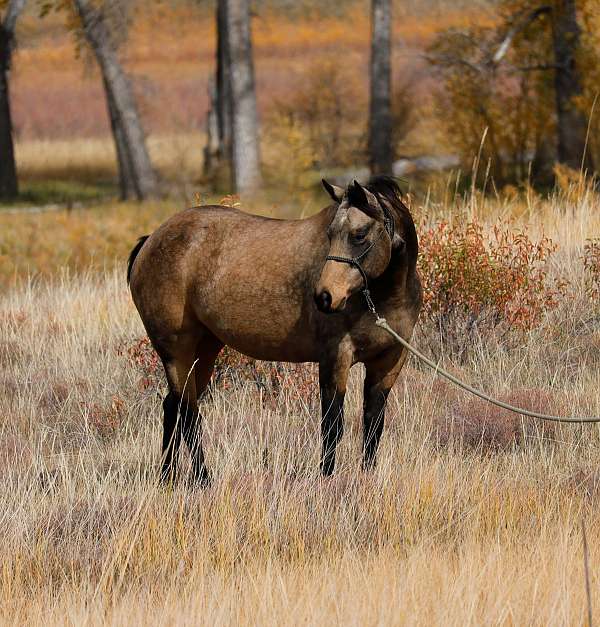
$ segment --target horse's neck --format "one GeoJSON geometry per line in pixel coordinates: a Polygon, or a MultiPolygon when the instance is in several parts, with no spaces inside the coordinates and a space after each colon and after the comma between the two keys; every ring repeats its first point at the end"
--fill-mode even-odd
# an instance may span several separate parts
{"type": "Polygon", "coordinates": [[[392,256],[388,268],[380,278],[381,285],[381,289],[388,293],[385,295],[391,298],[398,294],[404,294],[409,282],[416,276],[416,265],[409,259],[407,254],[403,252],[396,252],[392,256]]]}

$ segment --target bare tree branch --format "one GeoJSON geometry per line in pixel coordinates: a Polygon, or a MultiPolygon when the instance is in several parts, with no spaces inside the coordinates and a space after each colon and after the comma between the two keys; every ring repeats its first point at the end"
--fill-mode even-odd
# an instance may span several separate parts
{"type": "Polygon", "coordinates": [[[22,11],[26,3],[26,0],[9,0],[5,16],[2,25],[5,31],[7,32],[12,36],[14,33],[18,16],[22,11]]]}
{"type": "Polygon", "coordinates": [[[508,31],[505,37],[492,59],[492,62],[497,65],[507,53],[515,37],[529,26],[534,21],[540,16],[551,12],[551,6],[547,5],[544,5],[531,12],[521,21],[516,21],[508,31]]]}
{"type": "Polygon", "coordinates": [[[421,57],[433,65],[442,65],[448,67],[459,65],[467,67],[477,73],[482,73],[483,71],[482,67],[463,58],[454,55],[440,54],[442,55],[422,54],[421,57]]]}
{"type": "Polygon", "coordinates": [[[561,66],[557,64],[536,64],[538,65],[524,66],[518,66],[516,69],[522,72],[536,71],[559,70],[561,69],[561,66]]]}

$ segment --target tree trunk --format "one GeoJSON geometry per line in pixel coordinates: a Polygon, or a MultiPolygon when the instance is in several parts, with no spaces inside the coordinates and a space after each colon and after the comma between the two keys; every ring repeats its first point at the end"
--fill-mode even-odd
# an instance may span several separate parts
{"type": "Polygon", "coordinates": [[[558,161],[578,171],[582,167],[590,172],[594,171],[589,151],[585,151],[588,122],[587,116],[577,108],[575,100],[582,92],[580,76],[576,63],[576,56],[580,38],[580,29],[577,22],[575,0],[556,0],[553,4],[553,43],[556,69],[555,74],[555,91],[557,115],[557,145],[558,161]]]}
{"type": "Polygon", "coordinates": [[[206,122],[206,143],[204,149],[204,175],[208,177],[213,177],[219,168],[221,153],[220,135],[219,130],[217,104],[217,95],[214,81],[210,78],[208,87],[208,91],[210,107],[207,113],[206,122]]]}
{"type": "Polygon", "coordinates": [[[392,135],[391,90],[391,0],[372,0],[372,17],[370,81],[370,108],[369,131],[369,165],[372,173],[390,173],[392,169],[393,156],[392,135]]]}
{"type": "Polygon", "coordinates": [[[204,172],[205,176],[214,178],[225,163],[231,162],[231,104],[230,91],[229,60],[227,40],[226,5],[224,0],[218,0],[216,11],[217,46],[216,55],[216,68],[215,79],[209,81],[208,89],[210,106],[206,121],[207,139],[204,151],[204,172]]]}
{"type": "Polygon", "coordinates": [[[14,154],[12,120],[10,108],[9,89],[9,81],[8,77],[10,60],[11,37],[2,24],[0,26],[0,199],[10,199],[16,197],[18,193],[18,187],[16,167],[14,154]]]}
{"type": "Polygon", "coordinates": [[[18,182],[14,151],[12,119],[10,105],[9,76],[16,23],[17,19],[25,4],[25,0],[11,0],[8,4],[4,19],[0,24],[0,199],[10,199],[16,197],[18,193],[18,182]]]}
{"type": "Polygon", "coordinates": [[[104,82],[104,87],[110,121],[117,155],[119,182],[120,196],[121,200],[126,200],[130,198],[138,197],[137,190],[135,183],[135,178],[131,168],[131,164],[127,149],[126,143],[119,120],[118,113],[113,100],[111,91],[104,82]]]}
{"type": "Polygon", "coordinates": [[[217,61],[216,84],[216,108],[220,149],[220,158],[227,160],[231,160],[231,137],[232,105],[230,87],[230,63],[228,47],[227,22],[227,8],[225,0],[218,0],[217,9],[217,61]]]}
{"type": "Polygon", "coordinates": [[[223,0],[226,15],[227,47],[226,53],[229,60],[229,81],[231,100],[231,129],[233,185],[238,193],[251,193],[257,190],[261,183],[258,121],[250,27],[249,0],[223,0]]]}
{"type": "Polygon", "coordinates": [[[121,66],[106,23],[101,10],[95,8],[91,0],[73,0],[81,20],[86,38],[99,64],[106,91],[107,105],[114,137],[120,172],[121,194],[122,198],[130,198],[132,190],[139,201],[154,196],[158,193],[157,177],[152,167],[130,82],[121,66]]]}

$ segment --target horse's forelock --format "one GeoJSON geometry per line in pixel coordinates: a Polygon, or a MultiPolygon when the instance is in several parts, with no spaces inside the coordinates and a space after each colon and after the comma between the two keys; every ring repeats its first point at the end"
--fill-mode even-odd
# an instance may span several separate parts
{"type": "Polygon", "coordinates": [[[396,209],[400,211],[409,211],[402,201],[402,192],[397,182],[393,177],[382,175],[378,175],[370,178],[365,187],[372,193],[385,199],[396,209]]]}

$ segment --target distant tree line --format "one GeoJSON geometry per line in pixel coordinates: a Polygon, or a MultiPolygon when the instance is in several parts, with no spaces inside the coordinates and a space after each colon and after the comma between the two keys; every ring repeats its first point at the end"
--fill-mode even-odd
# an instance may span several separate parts
{"type": "MultiPolygon", "coordinates": [[[[575,0],[499,0],[499,24],[492,28],[452,29],[438,35],[426,56],[441,76],[443,87],[437,97],[451,139],[466,159],[481,152],[493,179],[499,183],[522,179],[526,173],[537,175],[556,160],[574,169],[581,167],[593,172],[595,156],[587,149],[589,120],[584,106],[586,91],[581,72],[581,31],[575,0]]],[[[215,18],[217,34],[215,73],[209,84],[211,106],[207,116],[207,141],[204,151],[206,177],[217,179],[225,172],[236,192],[251,193],[262,185],[259,130],[252,46],[250,0],[216,0],[215,18]]],[[[29,0],[44,12],[57,6],[71,12],[79,36],[86,42],[100,69],[118,164],[120,194],[123,199],[145,199],[158,195],[160,187],[149,153],[132,86],[119,58],[123,14],[129,5],[128,0],[29,0]]],[[[392,108],[392,0],[371,0],[371,34],[368,145],[368,162],[372,172],[391,173],[394,159],[394,120],[392,108]]],[[[28,0],[0,0],[5,12],[0,22],[0,198],[14,198],[18,192],[10,102],[9,81],[17,20],[28,0]]]]}
{"type": "Polygon", "coordinates": [[[466,168],[475,155],[481,154],[479,178],[489,176],[498,186],[530,179],[533,183],[550,184],[554,181],[553,165],[557,162],[573,170],[594,173],[595,161],[598,157],[593,122],[590,117],[599,87],[597,42],[589,42],[589,36],[596,30],[592,26],[584,34],[580,25],[589,19],[590,7],[596,0],[518,0],[500,0],[497,6],[498,23],[488,27],[453,28],[439,34],[429,49],[427,58],[437,71],[441,81],[437,96],[439,112],[453,144],[460,153],[466,168]]]}

